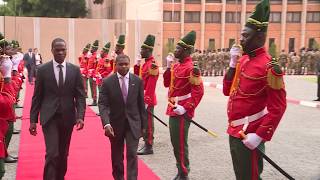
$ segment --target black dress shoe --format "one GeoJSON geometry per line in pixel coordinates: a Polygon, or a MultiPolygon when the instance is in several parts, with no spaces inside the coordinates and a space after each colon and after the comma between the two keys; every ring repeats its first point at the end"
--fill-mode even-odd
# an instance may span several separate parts
{"type": "Polygon", "coordinates": [[[312,101],[320,101],[320,98],[316,99],[312,101]]]}
{"type": "Polygon", "coordinates": [[[97,102],[96,101],[92,101],[94,102],[88,106],[97,106],[97,102]]]}
{"type": "Polygon", "coordinates": [[[146,155],[153,154],[153,150],[152,145],[146,145],[140,149],[137,153],[137,155],[146,155]]]}
{"type": "Polygon", "coordinates": [[[96,113],[97,116],[100,116],[100,113],[96,113]]]}
{"type": "Polygon", "coordinates": [[[5,158],[5,163],[15,163],[19,160],[13,158],[10,156],[9,156],[5,158]]]}
{"type": "Polygon", "coordinates": [[[16,105],[15,108],[23,108],[23,106],[16,105]]]}
{"type": "Polygon", "coordinates": [[[7,155],[14,159],[18,160],[18,156],[7,155]]]}
{"type": "Polygon", "coordinates": [[[189,177],[186,175],[180,175],[178,180],[189,180],[189,177]]]}
{"type": "Polygon", "coordinates": [[[21,131],[19,130],[14,129],[13,132],[13,134],[20,134],[21,131]]]}

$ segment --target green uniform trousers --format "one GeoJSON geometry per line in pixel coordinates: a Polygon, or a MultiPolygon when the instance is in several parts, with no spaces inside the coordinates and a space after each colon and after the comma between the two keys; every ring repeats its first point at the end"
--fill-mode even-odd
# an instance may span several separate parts
{"type": "MultiPolygon", "coordinates": [[[[233,167],[236,177],[237,180],[260,180],[261,178],[260,176],[263,170],[263,162],[262,155],[261,157],[255,148],[255,150],[251,150],[246,147],[240,139],[230,136],[229,137],[229,141],[230,149],[233,165],[233,167]]],[[[264,143],[262,143],[258,146],[264,153],[265,149],[264,143]]]]}
{"type": "Polygon", "coordinates": [[[91,94],[92,99],[95,101],[97,100],[97,88],[96,81],[93,80],[93,78],[89,78],[89,82],[90,86],[91,94]]]}
{"type": "Polygon", "coordinates": [[[187,175],[190,171],[189,163],[188,150],[188,133],[190,125],[190,123],[189,118],[188,120],[186,116],[170,116],[169,121],[170,134],[171,142],[173,147],[174,153],[176,160],[176,165],[178,169],[178,173],[180,174],[187,175]]]}
{"type": "Polygon", "coordinates": [[[146,131],[143,136],[143,138],[146,144],[149,145],[153,145],[154,135],[154,120],[153,116],[149,113],[150,111],[153,115],[154,111],[154,106],[148,106],[147,109],[148,113],[147,111],[147,126],[146,131]]]}

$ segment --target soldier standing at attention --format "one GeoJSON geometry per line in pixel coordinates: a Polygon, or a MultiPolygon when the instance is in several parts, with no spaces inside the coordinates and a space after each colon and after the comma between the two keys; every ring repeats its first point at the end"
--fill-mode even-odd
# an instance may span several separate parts
{"type": "Polygon", "coordinates": [[[200,74],[200,70],[194,65],[190,56],[194,47],[196,36],[195,31],[191,31],[177,43],[174,54],[178,61],[178,62],[171,66],[171,62],[167,62],[167,68],[163,75],[165,87],[169,87],[168,98],[168,105],[166,114],[169,116],[170,135],[176,161],[176,165],[178,169],[178,172],[174,180],[187,180],[190,169],[189,165],[188,148],[188,134],[190,123],[189,119],[193,118],[195,109],[200,102],[204,93],[204,89],[200,74]]]}
{"type": "Polygon", "coordinates": [[[252,14],[248,19],[241,33],[240,43],[243,48],[244,53],[242,57],[241,47],[233,46],[231,50],[231,55],[230,68],[224,78],[223,83],[223,93],[229,97],[227,113],[229,126],[227,132],[229,135],[229,142],[234,171],[237,180],[255,180],[259,179],[263,169],[263,160],[257,149],[264,151],[265,147],[264,145],[266,141],[270,141],[286,109],[286,92],[284,88],[283,75],[280,66],[275,59],[272,60],[264,47],[266,39],[270,9],[269,0],[262,0],[256,7],[252,14]],[[243,139],[239,132],[244,132],[247,136],[243,139]]]}
{"type": "Polygon", "coordinates": [[[286,68],[287,70],[286,66],[288,61],[288,55],[286,54],[284,49],[283,49],[280,54],[279,56],[279,60],[278,61],[280,64],[281,68],[283,72],[286,72],[286,68]]]}
{"type": "Polygon", "coordinates": [[[155,93],[157,81],[159,76],[159,69],[154,58],[152,54],[155,42],[155,36],[151,35],[148,35],[145,40],[141,47],[141,52],[140,50],[141,58],[145,59],[145,62],[142,66],[140,58],[134,67],[134,74],[138,75],[143,81],[144,87],[144,101],[147,111],[147,125],[146,130],[143,134],[143,138],[145,143],[143,147],[136,153],[139,155],[144,155],[153,154],[154,132],[154,121],[153,117],[150,113],[154,113],[154,108],[157,103],[156,93],[155,93]]]}
{"type": "Polygon", "coordinates": [[[87,64],[88,73],[87,77],[89,78],[89,82],[90,86],[91,94],[93,101],[89,106],[97,106],[97,86],[96,81],[94,81],[95,72],[97,65],[97,51],[99,47],[99,41],[97,40],[96,39],[92,45],[91,51],[91,55],[88,60],[88,66],[87,64]]]}
{"type": "Polygon", "coordinates": [[[87,97],[88,97],[87,93],[88,89],[88,85],[87,87],[88,81],[87,75],[88,71],[87,69],[88,61],[89,51],[91,46],[90,42],[89,44],[87,44],[83,50],[82,54],[79,56],[78,61],[79,59],[79,64],[82,77],[85,90],[86,96],[87,97]]]}

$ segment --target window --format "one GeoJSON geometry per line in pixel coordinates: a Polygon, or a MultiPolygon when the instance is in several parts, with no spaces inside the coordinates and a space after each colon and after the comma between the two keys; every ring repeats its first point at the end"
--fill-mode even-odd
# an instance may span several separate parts
{"type": "Polygon", "coordinates": [[[200,12],[188,11],[186,11],[185,14],[185,23],[200,23],[200,12]]]}
{"type": "Polygon", "coordinates": [[[206,0],[206,3],[221,3],[221,0],[206,0]]]}
{"type": "Polygon", "coordinates": [[[302,0],[287,0],[287,3],[290,4],[302,4],[302,0]]]}
{"type": "Polygon", "coordinates": [[[296,23],[300,23],[301,21],[301,12],[287,12],[287,22],[296,23]]]}
{"type": "Polygon", "coordinates": [[[310,48],[314,49],[317,43],[316,42],[315,38],[309,38],[308,43],[308,48],[310,48]]]}
{"type": "Polygon", "coordinates": [[[236,13],[237,12],[226,12],[226,23],[239,23],[240,21],[241,16],[240,12],[236,13]]]}
{"type": "Polygon", "coordinates": [[[280,23],[281,21],[281,12],[271,12],[270,15],[269,22],[276,23],[280,23]]]}
{"type": "Polygon", "coordinates": [[[271,47],[271,45],[275,43],[275,38],[269,38],[269,50],[271,47]]]}
{"type": "Polygon", "coordinates": [[[295,38],[289,38],[289,52],[294,52],[295,46],[295,38]]]}
{"type": "Polygon", "coordinates": [[[180,0],[164,0],[164,2],[169,2],[180,3],[182,1],[180,0]]]}
{"type": "Polygon", "coordinates": [[[235,39],[229,39],[229,48],[233,48],[232,47],[235,43],[235,39]]]}
{"type": "Polygon", "coordinates": [[[180,22],[180,11],[174,11],[172,15],[172,11],[164,11],[163,14],[163,21],[166,22],[180,22]]]}
{"type": "Polygon", "coordinates": [[[208,50],[214,50],[215,48],[215,39],[209,39],[209,43],[208,50]]]}
{"type": "Polygon", "coordinates": [[[221,21],[221,13],[219,12],[206,12],[205,15],[205,22],[208,23],[220,23],[221,21]]]}
{"type": "Polygon", "coordinates": [[[185,3],[188,4],[201,4],[201,0],[185,0],[185,3]]]}
{"type": "Polygon", "coordinates": [[[307,12],[307,22],[310,23],[319,23],[320,21],[320,12],[307,12]]]}
{"type": "Polygon", "coordinates": [[[241,0],[226,0],[226,3],[240,3],[241,6],[241,0]]]}

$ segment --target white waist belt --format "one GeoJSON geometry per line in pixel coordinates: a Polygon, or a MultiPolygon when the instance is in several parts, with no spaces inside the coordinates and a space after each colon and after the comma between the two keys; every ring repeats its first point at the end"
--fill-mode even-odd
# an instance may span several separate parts
{"type": "Polygon", "coordinates": [[[250,123],[259,119],[265,115],[269,113],[268,112],[266,108],[263,109],[263,110],[257,113],[250,116],[247,116],[243,118],[230,122],[230,126],[235,127],[242,125],[244,125],[243,128],[243,129],[245,132],[249,124],[250,123]]]}
{"type": "Polygon", "coordinates": [[[175,97],[176,101],[179,102],[177,101],[182,101],[186,99],[191,98],[191,93],[188,94],[183,96],[179,96],[175,97]]]}

